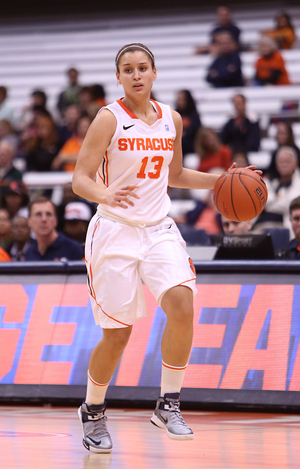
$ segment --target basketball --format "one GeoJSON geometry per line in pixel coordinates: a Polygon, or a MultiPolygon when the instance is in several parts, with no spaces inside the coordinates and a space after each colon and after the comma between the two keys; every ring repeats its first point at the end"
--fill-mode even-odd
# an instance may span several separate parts
{"type": "Polygon", "coordinates": [[[258,216],[263,210],[267,202],[268,194],[265,182],[260,175],[251,170],[243,168],[228,169],[229,170],[221,175],[214,186],[214,202],[217,209],[224,217],[230,220],[238,222],[251,220],[258,216]]]}

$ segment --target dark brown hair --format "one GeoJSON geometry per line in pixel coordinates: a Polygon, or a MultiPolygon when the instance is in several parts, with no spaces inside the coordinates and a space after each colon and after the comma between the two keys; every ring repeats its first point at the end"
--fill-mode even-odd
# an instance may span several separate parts
{"type": "Polygon", "coordinates": [[[119,63],[122,56],[124,54],[128,52],[140,51],[141,50],[145,52],[147,54],[151,61],[152,68],[155,68],[155,61],[153,53],[152,53],[148,47],[141,43],[133,43],[125,45],[118,51],[118,52],[115,59],[116,68],[119,73],[119,63]]]}

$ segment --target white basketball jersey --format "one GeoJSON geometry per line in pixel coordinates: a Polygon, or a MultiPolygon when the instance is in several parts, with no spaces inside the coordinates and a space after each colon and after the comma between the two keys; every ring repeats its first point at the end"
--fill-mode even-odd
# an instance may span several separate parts
{"type": "Polygon", "coordinates": [[[173,156],[173,145],[176,134],[175,126],[169,106],[151,100],[154,108],[158,114],[157,122],[150,126],[135,116],[123,103],[121,99],[105,107],[115,115],[117,122],[116,130],[97,173],[97,183],[109,191],[118,189],[128,185],[136,184],[140,185],[136,191],[140,199],[132,198],[135,207],[130,206],[126,209],[119,207],[111,207],[105,204],[99,204],[98,213],[104,216],[112,217],[130,222],[151,224],[163,219],[169,212],[171,203],[167,193],[169,166],[173,156]]]}

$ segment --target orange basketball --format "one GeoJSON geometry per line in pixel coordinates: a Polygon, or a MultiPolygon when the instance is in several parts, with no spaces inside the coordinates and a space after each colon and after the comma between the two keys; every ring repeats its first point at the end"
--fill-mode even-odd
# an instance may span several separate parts
{"type": "Polygon", "coordinates": [[[223,216],[230,220],[238,222],[251,220],[259,215],[263,210],[267,202],[268,194],[265,182],[258,174],[251,170],[243,168],[228,169],[229,170],[221,175],[214,186],[214,202],[217,209],[223,216]]]}

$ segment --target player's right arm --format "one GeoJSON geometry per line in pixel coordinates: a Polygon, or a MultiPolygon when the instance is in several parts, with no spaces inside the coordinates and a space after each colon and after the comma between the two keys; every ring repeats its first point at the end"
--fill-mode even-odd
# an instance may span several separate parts
{"type": "Polygon", "coordinates": [[[103,109],[96,117],[90,126],[79,153],[73,175],[72,186],[74,193],[88,200],[102,204],[107,204],[113,207],[118,206],[128,209],[128,205],[134,205],[129,197],[139,198],[135,192],[137,185],[125,186],[117,190],[113,191],[101,188],[95,181],[96,173],[103,159],[103,157],[115,132],[117,124],[115,116],[109,110],[103,109]]]}

